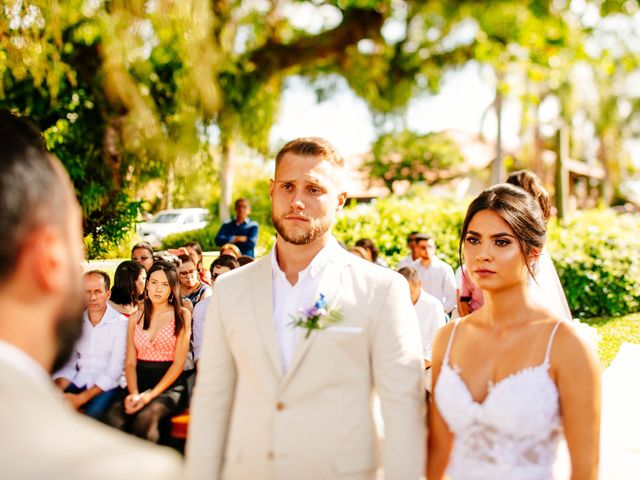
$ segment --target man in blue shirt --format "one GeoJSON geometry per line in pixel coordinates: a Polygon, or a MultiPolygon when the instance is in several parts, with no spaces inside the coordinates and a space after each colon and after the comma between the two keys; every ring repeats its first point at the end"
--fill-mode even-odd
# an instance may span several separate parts
{"type": "Polygon", "coordinates": [[[235,206],[236,218],[224,223],[221,227],[215,238],[215,244],[219,247],[227,243],[233,243],[239,248],[243,255],[254,257],[254,249],[257,243],[258,235],[258,224],[248,218],[251,211],[250,205],[247,199],[241,198],[235,201],[235,206]]]}

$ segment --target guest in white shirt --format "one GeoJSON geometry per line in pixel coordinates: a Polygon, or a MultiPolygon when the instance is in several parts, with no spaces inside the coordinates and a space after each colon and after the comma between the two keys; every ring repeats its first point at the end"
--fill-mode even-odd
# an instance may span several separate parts
{"type": "Polygon", "coordinates": [[[123,379],[127,329],[127,318],[108,304],[110,293],[110,279],[106,273],[94,270],[84,274],[85,299],[87,308],[83,316],[82,336],[76,344],[75,349],[69,362],[53,376],[57,386],[65,392],[65,397],[73,407],[94,418],[100,418],[109,406],[117,391],[117,386],[124,386],[123,379]]]}
{"type": "Polygon", "coordinates": [[[416,249],[418,253],[418,259],[409,265],[418,272],[422,282],[422,287],[426,292],[435,297],[442,303],[445,311],[448,315],[456,306],[457,297],[456,292],[456,284],[454,272],[451,266],[438,258],[435,254],[436,248],[434,240],[430,235],[424,234],[418,234],[416,237],[416,249]]]}
{"type": "Polygon", "coordinates": [[[397,271],[406,278],[409,284],[411,300],[415,308],[420,328],[425,372],[425,385],[428,392],[431,392],[431,374],[432,344],[437,330],[446,323],[446,316],[442,304],[434,297],[425,292],[422,288],[422,283],[416,270],[411,267],[404,267],[397,271]]]}
{"type": "Polygon", "coordinates": [[[408,235],[407,240],[407,246],[410,250],[410,254],[400,260],[397,266],[398,270],[405,267],[410,266],[414,261],[418,259],[418,255],[416,247],[416,237],[420,232],[414,231],[408,235]]]}

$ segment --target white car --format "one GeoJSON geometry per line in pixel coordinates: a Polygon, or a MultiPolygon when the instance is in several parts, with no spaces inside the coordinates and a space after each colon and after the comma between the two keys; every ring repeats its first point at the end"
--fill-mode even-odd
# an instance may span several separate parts
{"type": "Polygon", "coordinates": [[[137,232],[141,239],[148,242],[153,246],[159,246],[164,238],[169,235],[202,228],[207,225],[209,217],[209,211],[201,208],[182,208],[178,209],[164,210],[159,212],[148,222],[138,224],[137,228],[137,232]]]}

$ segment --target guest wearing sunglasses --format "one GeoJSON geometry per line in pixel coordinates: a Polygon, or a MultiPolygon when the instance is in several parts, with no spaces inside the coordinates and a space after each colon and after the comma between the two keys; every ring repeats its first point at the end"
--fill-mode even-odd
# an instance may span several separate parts
{"type": "Polygon", "coordinates": [[[202,300],[210,296],[212,292],[210,287],[200,280],[196,262],[190,255],[184,254],[178,257],[182,264],[177,268],[179,278],[181,295],[190,301],[194,307],[202,300]]]}

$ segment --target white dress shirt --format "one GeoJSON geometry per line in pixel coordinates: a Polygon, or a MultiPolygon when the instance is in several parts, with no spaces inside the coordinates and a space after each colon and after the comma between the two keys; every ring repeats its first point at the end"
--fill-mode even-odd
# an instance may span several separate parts
{"type": "Polygon", "coordinates": [[[433,255],[429,267],[424,267],[419,259],[409,265],[416,270],[422,281],[422,287],[426,292],[435,297],[442,303],[446,313],[450,313],[456,306],[456,284],[454,272],[451,266],[433,255]]]}
{"type": "Polygon", "coordinates": [[[193,348],[194,360],[198,360],[200,358],[206,313],[207,307],[212,296],[209,296],[197,303],[193,311],[192,329],[193,333],[193,348]]]}
{"type": "Polygon", "coordinates": [[[432,346],[436,331],[446,323],[445,314],[442,304],[434,297],[422,290],[414,307],[417,315],[421,334],[423,358],[430,361],[432,357],[432,346]]]}
{"type": "MultiPolygon", "coordinates": [[[[432,352],[433,340],[438,329],[446,323],[445,314],[442,304],[439,300],[422,290],[417,302],[414,306],[416,311],[421,335],[423,358],[430,361],[432,360],[432,352]]],[[[432,368],[427,368],[424,373],[424,381],[426,390],[431,392],[432,388],[432,368]]]]}
{"type": "Polygon", "coordinates": [[[86,311],[83,316],[83,325],[82,334],[67,365],[53,375],[54,378],[64,377],[78,387],[87,387],[98,386],[102,391],[107,391],[123,385],[124,363],[125,359],[128,319],[107,304],[106,310],[100,322],[95,327],[91,322],[86,311]]]}
{"type": "Polygon", "coordinates": [[[277,260],[276,247],[274,246],[271,257],[271,262],[273,279],[272,292],[273,317],[275,324],[276,333],[280,349],[281,359],[284,373],[290,367],[297,337],[307,331],[301,328],[296,329],[291,325],[295,318],[303,315],[300,311],[311,308],[317,299],[321,276],[325,268],[327,259],[336,248],[341,248],[332,236],[326,246],[317,254],[306,268],[299,273],[297,282],[293,285],[289,283],[284,272],[280,268],[277,260]]]}
{"type": "Polygon", "coordinates": [[[398,262],[396,270],[398,270],[404,267],[408,267],[411,266],[414,261],[414,260],[411,254],[409,254],[409,255],[403,258],[398,262]]]}

